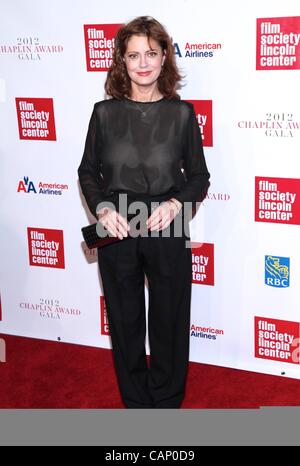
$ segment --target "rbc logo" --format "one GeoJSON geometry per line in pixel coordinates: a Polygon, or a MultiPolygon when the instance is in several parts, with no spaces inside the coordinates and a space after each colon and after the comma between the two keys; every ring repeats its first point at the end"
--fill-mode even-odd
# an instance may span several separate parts
{"type": "Polygon", "coordinates": [[[290,259],[282,257],[267,255],[269,256],[265,256],[265,285],[281,288],[289,287],[290,283],[290,259]]]}

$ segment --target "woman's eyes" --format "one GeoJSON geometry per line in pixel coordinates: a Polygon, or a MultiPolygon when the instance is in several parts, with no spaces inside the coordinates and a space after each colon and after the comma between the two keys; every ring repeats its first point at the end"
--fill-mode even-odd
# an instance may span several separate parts
{"type": "MultiPolygon", "coordinates": [[[[152,57],[154,57],[158,54],[155,52],[150,52],[148,55],[152,57]]],[[[129,58],[134,59],[137,57],[137,54],[131,54],[130,53],[129,58]]]]}

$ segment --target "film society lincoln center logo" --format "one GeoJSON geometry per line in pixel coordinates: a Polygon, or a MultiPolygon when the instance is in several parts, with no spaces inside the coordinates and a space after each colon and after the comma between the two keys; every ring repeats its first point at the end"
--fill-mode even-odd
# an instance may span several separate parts
{"type": "Polygon", "coordinates": [[[213,147],[213,119],[212,115],[213,109],[213,105],[212,100],[186,100],[193,104],[194,110],[201,134],[203,146],[208,147],[213,147]]]}
{"type": "Polygon", "coordinates": [[[84,33],[86,56],[87,71],[94,72],[107,72],[111,64],[112,56],[115,45],[115,37],[119,28],[123,25],[121,24],[94,24],[92,25],[84,25],[84,33]]]}
{"type": "Polygon", "coordinates": [[[300,362],[299,354],[300,350],[300,323],[256,316],[255,319],[255,357],[258,358],[271,360],[294,364],[299,364],[300,362]]]}
{"type": "Polygon", "coordinates": [[[255,177],[255,222],[266,222],[288,224],[300,225],[300,179],[278,178],[255,177]]]}
{"type": "Polygon", "coordinates": [[[192,245],[192,283],[196,284],[215,286],[214,267],[214,244],[193,242],[192,245]]]}
{"type": "Polygon", "coordinates": [[[54,115],[53,100],[52,98],[16,98],[16,104],[19,132],[20,139],[31,140],[41,140],[56,141],[56,135],[54,115]]]}
{"type": "Polygon", "coordinates": [[[257,19],[257,32],[256,55],[256,70],[296,70],[300,69],[300,16],[298,17],[286,17],[257,19]]]}
{"type": "Polygon", "coordinates": [[[63,230],[58,230],[28,227],[27,230],[28,240],[29,256],[30,266],[57,268],[65,269],[64,249],[63,230]]]}
{"type": "Polygon", "coordinates": [[[104,296],[100,296],[100,324],[101,326],[100,331],[101,335],[106,335],[106,336],[110,335],[109,324],[106,308],[106,305],[104,296]]]}

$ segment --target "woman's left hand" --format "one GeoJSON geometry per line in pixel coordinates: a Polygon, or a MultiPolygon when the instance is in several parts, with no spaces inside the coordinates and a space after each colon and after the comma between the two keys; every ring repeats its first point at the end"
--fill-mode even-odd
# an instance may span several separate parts
{"type": "Polygon", "coordinates": [[[163,229],[168,227],[175,217],[178,214],[182,207],[182,203],[176,199],[172,198],[164,202],[154,210],[150,217],[148,218],[146,223],[148,228],[152,231],[159,231],[163,229]]]}

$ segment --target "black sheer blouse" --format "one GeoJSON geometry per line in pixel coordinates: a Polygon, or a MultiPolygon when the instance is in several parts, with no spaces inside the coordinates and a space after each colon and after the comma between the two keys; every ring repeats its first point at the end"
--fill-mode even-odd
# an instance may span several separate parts
{"type": "Polygon", "coordinates": [[[90,211],[97,219],[97,205],[115,193],[158,195],[170,193],[181,202],[196,202],[209,186],[210,173],[208,171],[204,155],[201,135],[193,105],[183,100],[163,98],[154,102],[136,102],[125,97],[121,100],[113,98],[96,102],[90,118],[83,155],[78,171],[80,185],[90,211]]]}

